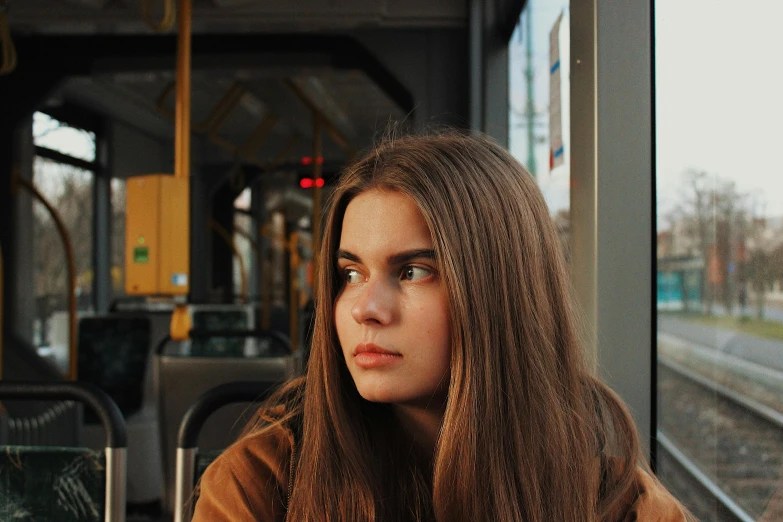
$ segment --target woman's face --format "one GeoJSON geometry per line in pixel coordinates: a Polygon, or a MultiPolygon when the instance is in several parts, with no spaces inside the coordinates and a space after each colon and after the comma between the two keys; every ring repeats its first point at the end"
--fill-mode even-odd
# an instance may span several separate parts
{"type": "Polygon", "coordinates": [[[419,209],[410,197],[398,192],[373,189],[358,195],[348,205],[345,212],[337,257],[338,269],[341,275],[341,288],[335,303],[335,320],[337,332],[347,366],[361,396],[369,401],[401,404],[428,405],[432,399],[443,400],[448,386],[451,349],[447,293],[439,276],[430,232],[419,209]]]}

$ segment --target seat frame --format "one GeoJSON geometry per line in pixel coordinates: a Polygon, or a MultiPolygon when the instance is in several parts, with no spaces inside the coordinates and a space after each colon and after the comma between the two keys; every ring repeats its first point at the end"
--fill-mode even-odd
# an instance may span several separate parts
{"type": "Polygon", "coordinates": [[[264,400],[281,383],[268,381],[239,381],[220,385],[205,392],[186,412],[179,427],[175,471],[175,501],[174,522],[190,522],[193,512],[193,504],[187,500],[193,491],[196,466],[196,459],[198,452],[198,437],[201,429],[208,418],[215,412],[224,406],[234,403],[243,402],[258,402],[264,400]]]}
{"type": "Polygon", "coordinates": [[[107,394],[92,384],[79,382],[46,383],[34,382],[0,382],[0,399],[19,400],[74,400],[84,403],[97,414],[106,432],[106,446],[105,450],[106,474],[104,522],[126,522],[127,462],[127,434],[123,417],[118,407],[107,394]]]}

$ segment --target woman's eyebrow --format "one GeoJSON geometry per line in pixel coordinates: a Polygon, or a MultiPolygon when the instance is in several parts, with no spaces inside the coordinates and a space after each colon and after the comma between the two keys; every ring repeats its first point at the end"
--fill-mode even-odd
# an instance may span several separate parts
{"type": "Polygon", "coordinates": [[[435,260],[436,256],[434,249],[416,249],[413,250],[401,252],[388,257],[387,262],[391,265],[400,265],[415,259],[419,259],[423,258],[435,260]]]}
{"type": "Polygon", "coordinates": [[[361,259],[357,256],[345,250],[339,249],[336,254],[336,258],[337,260],[341,259],[345,259],[354,262],[361,262],[361,259]]]}
{"type": "MultiPolygon", "coordinates": [[[[434,249],[413,249],[415,250],[406,251],[391,255],[387,259],[387,263],[391,265],[400,265],[415,259],[419,259],[423,258],[435,260],[436,256],[434,249]]],[[[336,260],[344,259],[352,262],[361,263],[361,259],[357,255],[345,250],[339,249],[336,254],[336,260]]]]}

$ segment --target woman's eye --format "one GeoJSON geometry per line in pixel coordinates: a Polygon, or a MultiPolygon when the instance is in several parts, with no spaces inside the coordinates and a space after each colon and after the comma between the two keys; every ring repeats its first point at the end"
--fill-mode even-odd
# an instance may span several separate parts
{"type": "Polygon", "coordinates": [[[402,269],[401,280],[412,281],[417,281],[425,278],[430,275],[432,271],[428,269],[421,267],[409,266],[402,269]]]}
{"type": "Polygon", "coordinates": [[[362,278],[360,274],[357,270],[349,269],[344,271],[345,277],[345,281],[348,283],[357,283],[361,282],[362,278]]]}

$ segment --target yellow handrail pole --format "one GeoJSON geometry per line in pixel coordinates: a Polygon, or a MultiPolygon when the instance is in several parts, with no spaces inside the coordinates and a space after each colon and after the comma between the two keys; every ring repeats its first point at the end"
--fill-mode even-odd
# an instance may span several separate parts
{"type": "Polygon", "coordinates": [[[247,303],[247,278],[245,265],[240,253],[237,248],[232,236],[227,230],[214,220],[209,220],[209,228],[216,232],[221,236],[231,249],[234,255],[237,259],[240,265],[240,276],[241,286],[242,302],[247,303]]]}
{"type": "Polygon", "coordinates": [[[182,179],[189,179],[190,173],[191,110],[191,0],[179,0],[177,72],[175,116],[175,177],[182,179]]]}
{"type": "Polygon", "coordinates": [[[301,89],[297,83],[290,78],[286,78],[286,83],[290,90],[309,108],[312,113],[321,117],[323,126],[332,141],[345,151],[350,157],[355,154],[356,150],[340,132],[334,124],[326,117],[316,103],[301,89]]]}
{"type": "Polygon", "coordinates": [[[293,352],[297,352],[299,347],[298,309],[299,305],[299,286],[298,271],[301,261],[298,251],[298,245],[299,235],[297,232],[293,232],[290,237],[288,246],[289,254],[289,275],[290,285],[289,308],[290,336],[290,340],[293,352]]]}
{"type": "Polygon", "coordinates": [[[317,288],[317,281],[319,276],[317,268],[319,264],[321,237],[321,188],[317,181],[322,178],[322,161],[319,161],[322,156],[322,118],[315,112],[313,112],[313,177],[315,185],[313,195],[313,213],[312,226],[313,248],[313,261],[315,269],[313,287],[317,288]]]}
{"type": "Polygon", "coordinates": [[[16,175],[14,179],[44,205],[55,223],[64,245],[67,263],[68,283],[67,287],[69,312],[69,368],[68,379],[72,381],[77,380],[78,359],[77,336],[77,314],[76,291],[76,278],[75,257],[69,233],[56,210],[36,188],[32,183],[16,175]]]}
{"type": "MultiPolygon", "coordinates": [[[[205,133],[208,138],[215,136],[220,127],[225,120],[233,111],[240,102],[247,91],[239,82],[235,82],[213,108],[211,112],[201,121],[197,123],[191,123],[192,132],[205,133]]],[[[171,118],[175,118],[175,113],[168,109],[165,104],[170,95],[175,92],[176,86],[176,81],[172,81],[166,85],[157,97],[155,106],[156,110],[162,114],[171,118]]]]}
{"type": "Polygon", "coordinates": [[[0,76],[9,74],[15,70],[17,63],[17,53],[11,36],[7,13],[8,5],[6,1],[2,0],[0,3],[0,49],[2,52],[2,60],[0,60],[0,76]]]}
{"type": "Polygon", "coordinates": [[[207,117],[194,128],[198,131],[205,132],[211,135],[215,135],[224,121],[233,111],[240,102],[247,91],[239,82],[235,82],[229,89],[207,117]]]}
{"type": "MultiPolygon", "coordinates": [[[[192,131],[199,133],[204,133],[209,141],[234,156],[242,153],[241,146],[235,145],[217,134],[217,131],[222,124],[223,120],[227,117],[239,102],[246,91],[244,87],[238,86],[241,92],[233,94],[234,98],[230,102],[232,105],[220,107],[221,104],[228,103],[224,98],[213,110],[214,114],[210,114],[205,120],[196,124],[191,124],[192,131]],[[215,113],[218,109],[222,109],[220,113],[215,113]]],[[[175,89],[177,84],[176,82],[172,82],[163,89],[156,102],[156,110],[167,117],[174,118],[176,124],[176,115],[169,110],[165,105],[165,101],[175,89]]],[[[245,157],[246,161],[253,164],[264,171],[270,166],[251,157],[245,157]]]]}
{"type": "Polygon", "coordinates": [[[159,95],[156,101],[156,108],[160,113],[172,118],[176,117],[165,105],[166,101],[172,92],[175,92],[177,83],[176,81],[172,81],[166,85],[159,95]]]}
{"type": "Polygon", "coordinates": [[[268,113],[245,141],[242,145],[237,148],[236,155],[241,159],[252,160],[252,156],[260,146],[264,143],[279,119],[275,114],[268,113]]]}
{"type": "Polygon", "coordinates": [[[157,32],[167,32],[172,28],[176,19],[176,13],[174,9],[174,0],[163,0],[163,13],[159,22],[153,21],[152,4],[152,0],[142,0],[142,16],[150,28],[157,32]]]}

